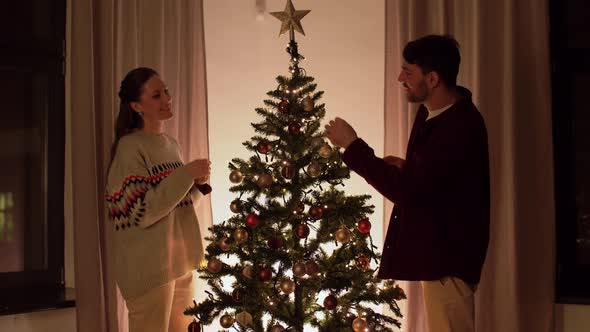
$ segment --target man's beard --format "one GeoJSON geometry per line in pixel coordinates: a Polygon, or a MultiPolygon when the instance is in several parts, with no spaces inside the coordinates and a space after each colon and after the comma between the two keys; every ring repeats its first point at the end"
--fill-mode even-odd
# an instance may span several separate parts
{"type": "Polygon", "coordinates": [[[407,98],[409,102],[416,103],[421,103],[425,101],[427,99],[428,95],[428,91],[426,85],[424,81],[420,81],[416,87],[417,88],[413,91],[409,89],[407,91],[407,98]]]}

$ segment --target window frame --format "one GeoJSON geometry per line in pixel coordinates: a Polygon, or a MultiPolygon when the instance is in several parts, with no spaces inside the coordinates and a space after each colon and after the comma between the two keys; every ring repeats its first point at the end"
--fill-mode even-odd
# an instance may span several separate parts
{"type": "MultiPolygon", "coordinates": [[[[65,147],[65,60],[66,0],[50,0],[51,25],[54,31],[50,31],[50,37],[43,40],[27,40],[17,34],[10,40],[0,42],[0,70],[26,73],[43,73],[47,78],[47,92],[43,118],[44,163],[43,168],[44,188],[38,188],[44,192],[44,214],[46,229],[46,248],[47,264],[45,270],[12,272],[0,272],[0,315],[11,314],[74,305],[73,298],[65,293],[64,254],[64,189],[65,147]]],[[[32,224],[32,220],[25,220],[26,225],[32,224]]],[[[30,236],[25,233],[25,238],[30,236]]]]}
{"type": "Polygon", "coordinates": [[[556,299],[557,303],[590,304],[590,265],[584,265],[576,262],[576,250],[577,226],[575,187],[575,159],[576,155],[573,124],[575,107],[574,100],[574,84],[575,74],[586,73],[590,76],[590,42],[582,48],[574,48],[567,45],[568,27],[567,7],[571,0],[549,0],[551,71],[554,167],[556,238],[556,299]]]}

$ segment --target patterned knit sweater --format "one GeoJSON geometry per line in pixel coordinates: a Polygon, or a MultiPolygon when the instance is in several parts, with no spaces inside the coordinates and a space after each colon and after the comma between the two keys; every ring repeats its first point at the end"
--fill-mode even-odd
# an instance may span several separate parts
{"type": "Polygon", "coordinates": [[[115,276],[124,298],[129,299],[139,296],[151,289],[169,282],[196,268],[203,256],[203,250],[197,217],[194,206],[202,196],[194,184],[194,178],[184,169],[179,146],[173,138],[165,134],[160,135],[137,131],[121,138],[108,175],[106,194],[106,201],[114,234],[115,276]]]}

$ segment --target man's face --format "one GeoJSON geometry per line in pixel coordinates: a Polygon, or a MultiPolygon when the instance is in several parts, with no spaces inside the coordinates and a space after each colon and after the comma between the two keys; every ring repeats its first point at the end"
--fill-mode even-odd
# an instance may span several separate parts
{"type": "Polygon", "coordinates": [[[404,61],[401,72],[398,77],[398,80],[402,85],[406,93],[407,98],[409,102],[420,103],[425,102],[429,95],[429,90],[426,83],[426,77],[423,73],[420,67],[414,64],[409,64],[404,61]]]}

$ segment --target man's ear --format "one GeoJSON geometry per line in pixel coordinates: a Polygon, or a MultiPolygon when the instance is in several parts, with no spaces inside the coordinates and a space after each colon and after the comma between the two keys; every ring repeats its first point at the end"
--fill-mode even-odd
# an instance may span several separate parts
{"type": "Polygon", "coordinates": [[[441,82],[440,79],[440,75],[435,71],[430,71],[427,75],[426,79],[428,84],[430,88],[434,88],[439,86],[441,82]]]}

